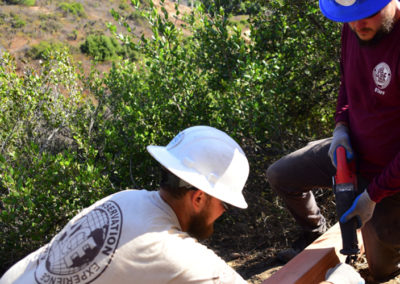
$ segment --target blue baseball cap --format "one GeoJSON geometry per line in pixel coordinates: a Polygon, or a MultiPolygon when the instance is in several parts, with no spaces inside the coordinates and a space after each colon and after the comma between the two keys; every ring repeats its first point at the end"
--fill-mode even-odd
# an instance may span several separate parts
{"type": "Polygon", "coordinates": [[[386,6],[392,0],[319,0],[319,4],[321,12],[328,18],[334,21],[339,22],[350,22],[355,21],[366,18],[378,12],[386,6]]]}

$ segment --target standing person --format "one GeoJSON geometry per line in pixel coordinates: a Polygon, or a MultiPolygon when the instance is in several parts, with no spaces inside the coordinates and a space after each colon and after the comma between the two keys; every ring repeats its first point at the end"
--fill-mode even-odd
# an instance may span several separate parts
{"type": "Polygon", "coordinates": [[[128,190],[116,193],[97,202],[77,215],[46,245],[21,260],[9,269],[0,280],[0,284],[53,283],[87,283],[106,284],[139,283],[246,283],[241,276],[237,273],[212,251],[197,241],[209,237],[213,232],[213,224],[226,210],[228,204],[241,208],[248,208],[242,192],[249,173],[249,165],[246,157],[240,146],[224,132],[208,126],[197,126],[188,128],[181,132],[166,146],[148,146],[147,151],[164,167],[159,191],[135,190],[128,190]]]}
{"type": "Polygon", "coordinates": [[[358,165],[359,191],[351,209],[342,216],[341,222],[345,222],[355,215],[359,218],[362,228],[362,234],[370,273],[378,282],[393,278],[400,273],[400,87],[400,5],[398,0],[319,0],[321,12],[329,19],[343,23],[341,46],[341,81],[335,118],[336,126],[333,132],[333,137],[309,143],[307,146],[280,159],[268,168],[267,177],[272,188],[284,201],[302,230],[300,237],[293,244],[292,249],[282,252],[282,258],[290,259],[326,230],[325,221],[310,190],[314,188],[331,188],[331,178],[336,172],[335,150],[340,145],[345,146],[348,160],[355,159],[358,165]]]}

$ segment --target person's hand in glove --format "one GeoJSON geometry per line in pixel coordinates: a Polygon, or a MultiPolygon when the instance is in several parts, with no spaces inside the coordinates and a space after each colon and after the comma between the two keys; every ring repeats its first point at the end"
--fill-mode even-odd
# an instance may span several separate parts
{"type": "Polygon", "coordinates": [[[335,128],[333,132],[333,138],[329,149],[328,154],[331,159],[333,165],[334,165],[335,168],[337,164],[336,157],[336,150],[338,146],[342,146],[345,147],[347,160],[351,160],[352,159],[354,155],[352,147],[351,147],[349,135],[347,126],[343,124],[338,124],[335,128]]]}
{"type": "Polygon", "coordinates": [[[343,263],[339,263],[334,267],[327,270],[325,278],[327,279],[322,283],[344,284],[363,284],[366,282],[365,281],[355,269],[351,266],[347,264],[343,263]]]}
{"type": "Polygon", "coordinates": [[[371,219],[376,205],[376,202],[372,201],[366,189],[364,192],[357,196],[352,205],[341,217],[340,220],[341,223],[344,223],[351,219],[352,217],[356,216],[358,219],[358,225],[360,229],[366,222],[367,222],[371,219]]]}

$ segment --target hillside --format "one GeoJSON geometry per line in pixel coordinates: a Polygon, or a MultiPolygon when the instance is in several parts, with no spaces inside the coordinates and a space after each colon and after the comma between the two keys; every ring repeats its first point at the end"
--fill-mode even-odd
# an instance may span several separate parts
{"type": "MultiPolygon", "coordinates": [[[[26,57],[27,53],[34,47],[44,42],[61,44],[68,46],[76,61],[79,62],[86,68],[90,66],[91,57],[81,53],[80,49],[80,45],[84,42],[88,35],[95,34],[102,34],[112,36],[106,25],[108,22],[116,25],[120,32],[125,30],[118,26],[111,14],[112,9],[127,17],[131,27],[134,27],[133,31],[137,36],[143,35],[147,36],[151,35],[151,31],[149,27],[146,23],[129,3],[129,1],[121,0],[78,1],[69,3],[79,3],[82,10],[68,10],[70,6],[65,7],[61,6],[66,3],[61,0],[56,1],[46,0],[37,0],[34,6],[29,7],[20,5],[6,5],[3,1],[0,5],[0,50],[6,50],[14,56],[17,60],[18,67],[21,68],[23,64],[32,60],[26,57]]],[[[175,3],[166,0],[164,6],[170,13],[174,13],[175,8],[175,3]]],[[[111,66],[108,61],[97,65],[97,69],[104,70],[111,66]]],[[[190,11],[189,7],[183,5],[179,5],[179,10],[183,13],[190,11]]],[[[159,1],[153,1],[156,6],[160,7],[159,1]]]]}

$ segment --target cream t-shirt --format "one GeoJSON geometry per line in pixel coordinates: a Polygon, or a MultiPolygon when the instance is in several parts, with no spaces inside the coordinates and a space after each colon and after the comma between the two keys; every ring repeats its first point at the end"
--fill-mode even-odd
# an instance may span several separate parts
{"type": "Polygon", "coordinates": [[[9,269],[0,280],[0,284],[22,283],[55,284],[84,284],[88,283],[107,284],[138,283],[139,284],[176,283],[246,283],[241,276],[237,273],[211,250],[181,230],[178,220],[173,210],[161,198],[157,191],[135,190],[126,190],[107,197],[97,202],[84,210],[76,216],[54,237],[50,243],[27,256],[9,269]]]}

